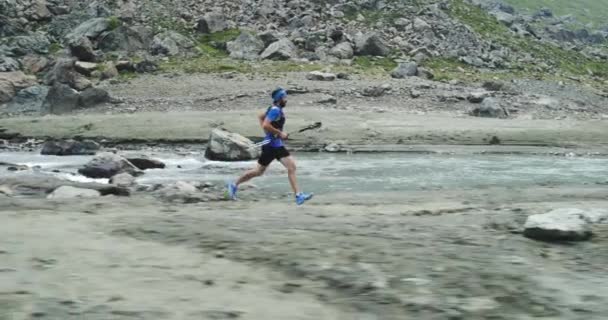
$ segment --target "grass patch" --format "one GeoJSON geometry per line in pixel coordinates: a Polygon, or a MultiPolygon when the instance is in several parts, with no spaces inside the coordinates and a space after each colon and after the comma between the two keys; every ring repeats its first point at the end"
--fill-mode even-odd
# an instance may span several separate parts
{"type": "MultiPolygon", "coordinates": [[[[603,77],[608,77],[608,64],[592,59],[586,57],[580,53],[564,49],[528,38],[519,37],[513,34],[510,30],[481,8],[466,3],[462,0],[454,0],[450,7],[449,13],[453,16],[469,26],[478,33],[484,37],[511,49],[513,51],[518,52],[529,53],[535,58],[546,63],[550,66],[554,67],[562,73],[579,76],[592,74],[593,75],[603,77]]],[[[526,72],[533,73],[538,70],[538,65],[531,63],[513,64],[513,69],[526,72]]]]}
{"type": "Polygon", "coordinates": [[[380,58],[365,56],[356,56],[353,60],[353,66],[360,71],[367,73],[372,73],[383,72],[381,73],[389,72],[396,68],[398,64],[390,57],[384,57],[380,58]]]}
{"type": "Polygon", "coordinates": [[[51,43],[48,50],[49,50],[49,53],[53,55],[56,54],[63,49],[63,47],[60,43],[54,42],[52,43],[51,43]]]}
{"type": "Polygon", "coordinates": [[[505,0],[505,2],[512,5],[518,9],[533,12],[537,11],[544,7],[551,9],[555,16],[573,15],[578,21],[584,24],[591,23],[596,26],[599,26],[606,23],[606,17],[608,5],[608,0],[578,0],[574,1],[570,0],[536,0],[532,1],[528,0],[505,0]]]}
{"type": "Polygon", "coordinates": [[[122,24],[120,20],[116,16],[112,16],[108,18],[108,22],[110,30],[114,30],[121,26],[122,24]]]}

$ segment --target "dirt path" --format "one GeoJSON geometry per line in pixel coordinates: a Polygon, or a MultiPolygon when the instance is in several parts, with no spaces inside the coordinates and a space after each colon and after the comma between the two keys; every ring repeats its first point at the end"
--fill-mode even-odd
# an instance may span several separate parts
{"type": "MultiPolygon", "coordinates": [[[[138,197],[123,199],[103,198],[97,200],[61,203],[13,199],[2,207],[3,223],[0,228],[3,262],[1,276],[3,286],[2,299],[17,320],[36,311],[44,318],[131,319],[385,319],[603,319],[608,310],[606,230],[600,230],[594,241],[567,246],[550,245],[525,239],[519,232],[526,215],[561,207],[606,207],[606,191],[600,188],[549,188],[533,187],[524,189],[451,190],[384,194],[371,193],[319,196],[309,205],[296,208],[280,200],[204,203],[193,205],[160,204],[150,198],[138,197]]],[[[244,199],[251,199],[244,190],[244,199]]]]}
{"type": "MultiPolygon", "coordinates": [[[[140,214],[132,209],[127,215],[120,211],[123,206],[113,206],[114,214],[101,213],[94,209],[109,206],[103,201],[84,206],[43,203],[37,208],[14,211],[0,209],[3,217],[0,227],[1,240],[0,291],[1,319],[215,319],[353,319],[352,314],[329,304],[320,302],[313,293],[302,290],[288,294],[282,293],[293,285],[287,277],[262,266],[252,266],[222,258],[220,254],[205,253],[194,247],[174,245],[134,238],[99,228],[98,223],[106,225],[111,221],[140,214]]],[[[153,212],[158,219],[167,212],[153,212]]],[[[145,224],[135,228],[145,230],[145,224]]],[[[308,284],[303,279],[298,285],[308,284]]]]}
{"type": "MultiPolygon", "coordinates": [[[[292,147],[320,148],[330,143],[337,143],[345,149],[372,151],[406,151],[413,145],[427,144],[434,145],[488,145],[492,142],[503,145],[605,147],[608,140],[608,121],[544,120],[524,120],[518,119],[506,120],[466,117],[457,118],[437,115],[418,116],[399,112],[357,112],[301,108],[290,108],[287,113],[289,118],[288,131],[318,121],[323,121],[323,129],[296,136],[289,142],[292,147]]],[[[197,142],[205,143],[212,128],[220,126],[253,138],[259,138],[261,134],[253,111],[218,112],[141,113],[126,115],[102,115],[50,116],[39,118],[13,118],[0,120],[0,128],[6,129],[3,135],[19,134],[25,137],[91,137],[126,142],[132,141],[197,142]]]]}

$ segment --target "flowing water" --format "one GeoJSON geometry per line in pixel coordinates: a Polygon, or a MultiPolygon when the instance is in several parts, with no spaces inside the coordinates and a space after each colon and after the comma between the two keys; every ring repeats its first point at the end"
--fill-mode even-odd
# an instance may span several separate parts
{"type": "MultiPolygon", "coordinates": [[[[299,153],[297,159],[299,181],[305,190],[324,193],[339,192],[368,192],[455,189],[471,189],[498,186],[514,188],[535,185],[571,185],[602,184],[608,182],[608,158],[523,155],[483,155],[479,154],[459,155],[437,154],[349,154],[299,153]]],[[[180,180],[219,183],[225,183],[255,165],[255,161],[237,162],[219,162],[206,160],[201,153],[194,153],[178,155],[167,153],[149,153],[150,157],[166,162],[167,168],[150,170],[136,180],[143,185],[162,184],[180,180]]],[[[70,156],[66,157],[48,156],[25,152],[0,152],[0,161],[27,165],[43,172],[78,181],[95,181],[107,184],[107,180],[95,180],[86,178],[77,174],[77,169],[90,160],[92,156],[70,156]]],[[[252,181],[261,191],[278,192],[289,190],[285,170],[280,163],[274,162],[265,175],[252,181]]],[[[4,171],[0,175],[20,174],[4,171]]]]}

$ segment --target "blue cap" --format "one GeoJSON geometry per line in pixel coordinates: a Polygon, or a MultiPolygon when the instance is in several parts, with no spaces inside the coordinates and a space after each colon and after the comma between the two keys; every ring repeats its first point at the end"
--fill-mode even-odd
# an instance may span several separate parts
{"type": "Polygon", "coordinates": [[[278,101],[287,96],[287,92],[285,89],[279,88],[272,92],[272,98],[274,102],[278,101]]]}

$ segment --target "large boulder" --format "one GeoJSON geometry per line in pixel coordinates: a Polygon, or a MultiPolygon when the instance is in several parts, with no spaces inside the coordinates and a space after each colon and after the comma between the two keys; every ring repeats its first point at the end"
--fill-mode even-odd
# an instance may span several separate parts
{"type": "Polygon", "coordinates": [[[21,67],[21,65],[18,60],[15,59],[10,57],[0,55],[0,72],[5,72],[18,71],[21,67]]]}
{"type": "Polygon", "coordinates": [[[545,214],[540,214],[532,215],[528,217],[524,226],[524,235],[529,238],[544,241],[578,241],[587,240],[592,237],[592,231],[591,227],[595,224],[604,223],[608,223],[608,210],[602,209],[580,210],[582,209],[557,209],[545,214]]]}
{"type": "Polygon", "coordinates": [[[162,33],[155,36],[152,42],[150,49],[151,53],[155,55],[159,55],[174,56],[191,50],[194,46],[194,42],[188,38],[174,31],[167,31],[162,33]]]}
{"type": "Polygon", "coordinates": [[[31,3],[29,8],[25,11],[25,15],[29,20],[40,21],[50,20],[53,17],[47,6],[46,0],[35,0],[31,2],[31,3]]]}
{"type": "Polygon", "coordinates": [[[211,133],[205,155],[207,159],[219,161],[244,161],[258,158],[260,153],[260,148],[256,148],[252,142],[252,141],[236,133],[234,133],[221,129],[214,129],[211,133]]]}
{"type": "Polygon", "coordinates": [[[127,158],[127,160],[140,170],[157,169],[164,169],[166,166],[162,161],[154,159],[150,159],[146,157],[140,157],[138,158],[127,158]]]}
{"type": "Polygon", "coordinates": [[[507,118],[509,115],[508,111],[500,105],[500,101],[494,98],[489,97],[484,99],[480,106],[474,108],[470,113],[473,116],[479,117],[494,118],[507,118]]]}
{"type": "Polygon", "coordinates": [[[0,72],[0,103],[8,102],[8,101],[12,100],[15,95],[18,91],[36,84],[36,78],[33,76],[26,76],[23,72],[19,71],[12,72],[0,72]]]}
{"type": "Polygon", "coordinates": [[[0,79],[0,104],[3,103],[7,102],[12,100],[15,95],[16,94],[15,89],[11,82],[4,80],[0,79]]]}
{"type": "Polygon", "coordinates": [[[22,60],[22,65],[23,69],[26,73],[33,74],[37,74],[46,69],[49,64],[49,60],[46,57],[37,55],[26,55],[22,60]]]}
{"type": "Polygon", "coordinates": [[[289,39],[285,38],[272,43],[268,46],[262,53],[260,57],[265,60],[288,60],[296,57],[296,47],[289,39]]]}
{"type": "Polygon", "coordinates": [[[6,106],[6,110],[9,112],[41,112],[44,110],[43,108],[49,89],[49,88],[45,86],[36,85],[20,90],[15,96],[6,106]]]}
{"type": "Polygon", "coordinates": [[[255,60],[259,58],[259,54],[264,50],[264,42],[260,38],[253,34],[249,32],[244,31],[233,41],[227,43],[227,49],[231,57],[235,59],[251,60],[255,60]]]}
{"type": "Polygon", "coordinates": [[[370,33],[372,34],[361,35],[357,37],[355,42],[356,46],[355,54],[361,56],[386,56],[390,53],[390,49],[387,44],[379,35],[375,33],[370,33]]]}
{"type": "Polygon", "coordinates": [[[79,173],[90,178],[110,178],[120,173],[128,173],[134,176],[138,176],[144,173],[132,164],[126,159],[118,155],[111,153],[103,153],[96,156],[82,168],[78,170],[79,173]]]}
{"type": "Polygon", "coordinates": [[[196,26],[196,30],[201,33],[208,34],[223,31],[229,28],[229,24],[227,18],[223,15],[219,13],[210,13],[198,19],[196,26]]]}
{"type": "Polygon", "coordinates": [[[62,199],[85,198],[93,198],[101,196],[100,192],[96,190],[90,189],[79,188],[70,186],[61,186],[48,195],[47,199],[62,199]]]}
{"type": "Polygon", "coordinates": [[[106,18],[93,18],[82,23],[65,36],[68,43],[77,40],[81,38],[86,37],[90,39],[95,39],[102,34],[102,33],[111,29],[110,19],[106,18]]]}
{"type": "Polygon", "coordinates": [[[80,97],[79,92],[67,85],[62,83],[56,83],[49,89],[43,108],[44,110],[52,114],[63,114],[68,113],[72,111],[78,107],[78,102],[80,97]]]}
{"type": "Polygon", "coordinates": [[[131,27],[127,26],[121,26],[111,31],[101,34],[98,41],[98,46],[100,50],[108,52],[109,51],[124,51],[130,53],[147,50],[150,46],[152,39],[152,31],[148,28],[141,26],[135,26],[131,27]]]}
{"type": "Polygon", "coordinates": [[[28,35],[23,35],[14,37],[9,39],[6,44],[10,49],[13,54],[17,56],[24,56],[28,54],[48,54],[49,52],[50,42],[48,37],[45,33],[41,32],[35,32],[28,35]]]}
{"type": "Polygon", "coordinates": [[[398,79],[401,79],[418,75],[418,65],[414,62],[408,62],[406,63],[400,63],[391,73],[391,77],[398,79]]]}
{"type": "Polygon", "coordinates": [[[68,42],[69,49],[72,55],[82,61],[95,61],[96,57],[92,42],[86,37],[80,37],[82,38],[73,39],[68,42]]]}
{"type": "Polygon", "coordinates": [[[99,88],[94,87],[90,87],[79,93],[78,106],[84,108],[88,108],[93,107],[99,104],[105,103],[110,101],[110,95],[106,90],[99,88]]]}
{"type": "Polygon", "coordinates": [[[329,52],[330,55],[335,57],[339,59],[349,59],[353,58],[354,54],[354,51],[352,46],[351,43],[347,42],[342,42],[331,48],[329,52]]]}
{"type": "Polygon", "coordinates": [[[68,140],[48,141],[43,144],[41,152],[42,155],[55,155],[59,156],[80,155],[93,155],[100,149],[100,145],[94,141],[90,140],[78,141],[72,140],[68,140]]]}

